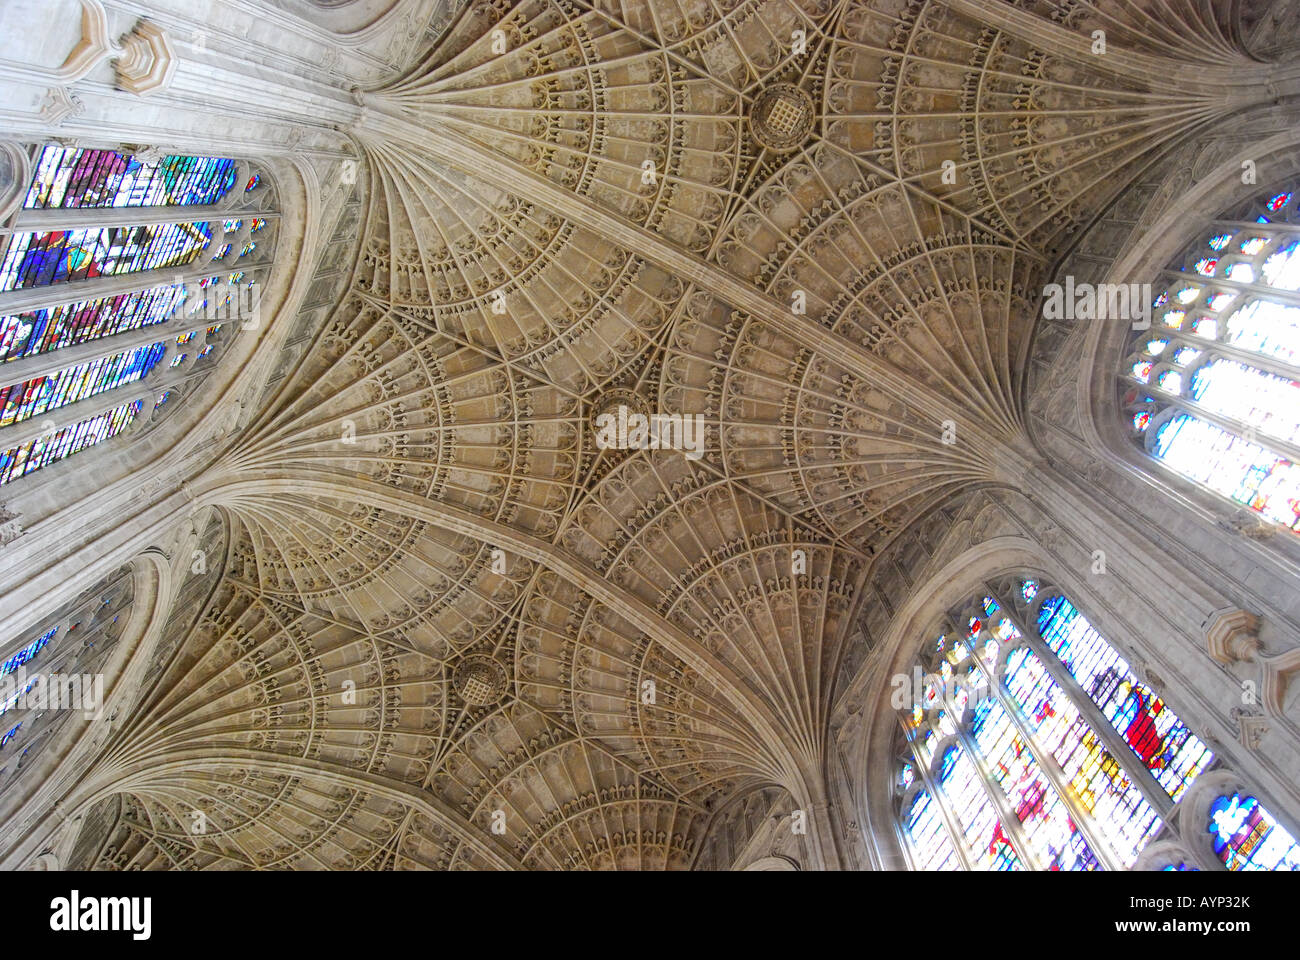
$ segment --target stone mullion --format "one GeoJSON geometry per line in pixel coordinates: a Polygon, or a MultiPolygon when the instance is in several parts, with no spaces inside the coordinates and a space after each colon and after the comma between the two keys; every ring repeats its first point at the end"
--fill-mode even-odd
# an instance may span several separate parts
{"type": "MultiPolygon", "coordinates": [[[[251,203],[228,206],[217,204],[208,205],[118,208],[26,209],[19,211],[8,226],[0,226],[0,235],[133,226],[146,226],[181,223],[196,223],[255,218],[271,221],[280,219],[280,213],[275,211],[262,212],[251,203]]],[[[237,184],[234,189],[243,189],[237,184]]]]}
{"type": "MultiPolygon", "coordinates": [[[[917,740],[909,735],[908,744],[913,754],[915,771],[925,784],[925,789],[939,814],[944,828],[948,834],[950,843],[965,871],[974,871],[963,835],[956,817],[950,808],[939,784],[931,775],[930,766],[922,757],[917,740]]],[[[911,845],[916,847],[908,829],[904,827],[903,831],[911,845]]],[[[941,763],[941,757],[936,753],[930,762],[937,760],[941,763]]]]}
{"type": "Polygon", "coordinates": [[[1204,232],[1215,232],[1220,230],[1224,232],[1235,233],[1241,231],[1253,231],[1269,237],[1281,233],[1294,233],[1298,229],[1295,225],[1288,223],[1267,223],[1219,218],[1208,222],[1204,232]]]}
{"type": "Polygon", "coordinates": [[[1101,710],[1083,690],[1065,666],[1043,641],[1035,625],[1022,620],[1014,611],[1015,607],[989,585],[985,585],[1033,653],[1037,655],[1049,674],[1103,742],[1110,753],[1125,771],[1131,781],[1141,792],[1148,803],[1164,822],[1173,811],[1174,803],[1151,771],[1140,763],[1136,764],[1142,772],[1134,776],[1132,759],[1137,759],[1132,749],[1101,710]]]}

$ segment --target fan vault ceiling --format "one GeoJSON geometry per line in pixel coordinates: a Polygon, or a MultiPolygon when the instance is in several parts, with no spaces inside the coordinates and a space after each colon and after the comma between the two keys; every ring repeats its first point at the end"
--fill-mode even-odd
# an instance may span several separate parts
{"type": "MultiPolygon", "coordinates": [[[[380,89],[356,90],[366,208],[353,284],[297,370],[194,488],[223,518],[208,536],[216,562],[171,620],[140,709],[107,746],[91,775],[109,795],[92,818],[106,837],[98,865],[167,868],[691,868],[719,812],[775,787],[796,806],[824,806],[827,723],[860,587],[874,555],[902,530],[962,492],[1016,478],[1036,457],[1021,414],[1037,291],[1059,255],[1163,147],[1258,99],[1261,71],[1228,27],[1231,4],[1052,0],[622,0],[474,4],[416,67],[380,89]],[[705,452],[598,449],[591,420],[613,397],[646,410],[702,416],[705,452]],[[1106,29],[1114,55],[1091,53],[1091,30],[1106,29]],[[188,829],[195,808],[210,824],[202,837],[188,829]]],[[[810,864],[835,865],[835,838],[813,831],[810,864]]]]}

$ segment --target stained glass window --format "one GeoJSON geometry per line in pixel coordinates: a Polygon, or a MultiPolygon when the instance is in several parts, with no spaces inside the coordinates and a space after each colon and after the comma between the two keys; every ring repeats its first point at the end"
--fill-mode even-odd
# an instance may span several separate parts
{"type": "Polygon", "coordinates": [[[928,793],[919,790],[912,799],[907,820],[907,832],[916,852],[917,868],[924,870],[949,870],[958,869],[960,865],[954,849],[939,816],[937,809],[928,793]]]}
{"type": "Polygon", "coordinates": [[[165,344],[160,342],[71,367],[47,377],[39,377],[21,384],[0,388],[0,426],[22,421],[124,384],[139,380],[148,373],[164,354],[165,344]]]}
{"type": "Polygon", "coordinates": [[[161,268],[191,264],[210,243],[212,232],[209,223],[166,223],[149,225],[36,232],[12,236],[0,268],[0,291],[30,288],[103,276],[115,276],[161,268]]]}
{"type": "Polygon", "coordinates": [[[119,434],[139,415],[142,405],[139,400],[122,404],[107,412],[0,452],[0,486],[49,464],[63,459],[92,445],[119,434]]]}
{"type": "Polygon", "coordinates": [[[1150,689],[1137,680],[1128,665],[1066,598],[1058,594],[1045,600],[1039,610],[1038,629],[1042,639],[1099,708],[1173,800],[1178,800],[1213,759],[1213,754],[1150,689]]]}
{"type": "MultiPolygon", "coordinates": [[[[930,641],[919,646],[918,670],[924,685],[917,702],[900,706],[900,739],[907,757],[896,773],[899,795],[923,778],[924,788],[898,816],[912,840],[914,866],[928,870],[954,850],[951,865],[982,870],[1084,870],[1133,868],[1154,840],[1179,842],[1168,812],[1189,794],[1216,757],[1154,689],[1137,677],[1129,664],[1064,593],[1038,577],[1018,577],[992,583],[949,613],[929,636],[963,636],[962,649],[930,641]]],[[[1235,869],[1300,869],[1300,847],[1252,798],[1238,798],[1235,807],[1222,798],[1210,823],[1222,861],[1235,869]]]]}
{"type": "Polygon", "coordinates": [[[1066,694],[1049,676],[1040,659],[1025,647],[1010,655],[1005,681],[1017,706],[1022,710],[1029,730],[1059,764],[1073,794],[1085,810],[1092,815],[1099,829],[1124,865],[1130,867],[1146,843],[1162,825],[1157,815],[1128,776],[1123,766],[1109,751],[1066,694]]]}
{"type": "Polygon", "coordinates": [[[186,156],[168,156],[156,161],[141,161],[133,155],[111,151],[46,146],[35,162],[35,175],[25,201],[25,209],[185,206],[212,204],[221,199],[235,183],[237,166],[232,159],[186,156]]]}
{"type": "Polygon", "coordinates": [[[953,806],[955,815],[963,830],[963,837],[977,867],[981,869],[999,870],[1020,869],[1020,862],[982,785],[982,781],[969,757],[961,747],[953,746],[947,749],[943,758],[940,779],[953,806]]]}
{"type": "Polygon", "coordinates": [[[40,354],[163,322],[185,301],[184,285],[166,285],[111,297],[65,304],[0,318],[0,362],[40,354]]]}
{"type": "Polygon", "coordinates": [[[1236,794],[1220,797],[1211,805],[1208,828],[1212,838],[1215,852],[1229,870],[1240,871],[1271,870],[1300,871],[1300,847],[1292,836],[1276,823],[1255,797],[1236,794]]]}
{"type": "Polygon", "coordinates": [[[232,317],[241,307],[224,278],[244,289],[254,286],[267,265],[267,249],[274,244],[274,196],[262,179],[232,159],[50,146],[35,151],[32,178],[22,207],[13,214],[0,238],[0,291],[16,308],[0,313],[0,430],[51,414],[50,432],[31,440],[32,426],[18,428],[7,445],[0,437],[0,485],[120,434],[143,414],[150,420],[181,385],[180,396],[192,396],[193,382],[211,368],[211,361],[192,362],[212,355],[213,312],[226,305],[232,317]],[[147,378],[159,386],[147,411],[137,388],[115,403],[113,391],[147,378]],[[86,282],[109,277],[127,278],[109,288],[120,290],[139,274],[139,289],[93,298],[86,291],[102,292],[105,285],[86,282]],[[56,411],[100,395],[86,406],[92,415],[56,411]],[[225,246],[229,263],[212,263],[217,246],[225,246]],[[56,351],[76,347],[76,354],[60,365],[56,351]],[[146,328],[172,323],[150,340],[146,328]],[[147,209],[140,223],[131,223],[132,211],[147,209]],[[66,211],[83,211],[71,227],[66,211]],[[2,376],[9,363],[15,363],[10,377],[2,376]],[[217,276],[194,277],[200,269],[217,276]],[[160,362],[173,349],[169,364],[160,362]]]}
{"type": "Polygon", "coordinates": [[[33,659],[54,637],[59,629],[57,626],[49,630],[26,647],[10,657],[0,667],[0,677],[6,676],[33,659]]]}
{"type": "Polygon", "coordinates": [[[1148,453],[1182,475],[1260,514],[1267,520],[1300,532],[1300,472],[1292,458],[1300,437],[1300,305],[1293,293],[1300,289],[1300,230],[1294,190],[1268,193],[1252,207],[1204,229],[1184,260],[1165,273],[1166,289],[1153,301],[1163,330],[1158,340],[1145,333],[1135,336],[1132,351],[1122,367],[1127,422],[1148,453]],[[1161,395],[1151,398],[1142,387],[1157,385],[1161,395]]]}
{"type": "Polygon", "coordinates": [[[1057,791],[1047,780],[1022,737],[1017,734],[1007,713],[995,699],[985,699],[976,707],[971,728],[979,746],[988,759],[993,780],[1008,800],[1040,869],[1055,870],[1093,870],[1100,865],[1071,819],[1057,791]]]}

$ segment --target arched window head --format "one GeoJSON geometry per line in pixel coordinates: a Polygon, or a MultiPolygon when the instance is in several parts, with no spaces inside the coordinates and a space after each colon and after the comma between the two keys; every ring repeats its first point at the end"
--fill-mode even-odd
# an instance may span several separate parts
{"type": "Polygon", "coordinates": [[[270,266],[277,214],[274,196],[258,172],[235,159],[164,154],[158,151],[106,150],[49,145],[30,151],[32,175],[19,206],[0,235],[0,486],[169,413],[178,399],[193,394],[235,332],[260,324],[257,302],[270,266]]]}
{"type": "Polygon", "coordinates": [[[1131,434],[1147,453],[1178,473],[1255,512],[1266,521],[1300,532],[1300,223],[1295,190],[1274,190],[1202,229],[1184,255],[1159,277],[1150,327],[1135,334],[1120,373],[1122,406],[1131,434]]]}

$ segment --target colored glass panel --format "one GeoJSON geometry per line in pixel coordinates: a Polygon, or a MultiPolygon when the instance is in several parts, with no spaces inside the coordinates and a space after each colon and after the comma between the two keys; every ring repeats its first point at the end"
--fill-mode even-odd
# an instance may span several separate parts
{"type": "Polygon", "coordinates": [[[1052,870],[1099,870],[1100,864],[1084,838],[1078,831],[1058,793],[1043,774],[1031,752],[1016,731],[1005,711],[995,699],[985,698],[973,710],[972,733],[994,781],[1002,791],[1020,823],[1030,852],[1040,868],[1052,870]]]}
{"type": "Polygon", "coordinates": [[[1256,299],[1234,312],[1227,321],[1225,341],[1231,345],[1272,357],[1295,365],[1300,363],[1300,307],[1286,306],[1267,299],[1256,299]]]}
{"type": "Polygon", "coordinates": [[[172,155],[156,161],[140,161],[133,155],[111,151],[46,146],[35,163],[36,171],[24,204],[26,209],[50,209],[181,206],[216,203],[235,184],[236,162],[230,159],[172,155]]]}
{"type": "Polygon", "coordinates": [[[960,864],[934,802],[926,791],[920,791],[913,798],[907,816],[907,831],[916,853],[916,868],[922,870],[954,870],[960,868],[960,864]]]}
{"type": "Polygon", "coordinates": [[[73,366],[47,377],[40,377],[23,383],[0,388],[0,426],[23,421],[142,378],[156,365],[165,352],[165,343],[159,342],[73,366]]]}
{"type": "Polygon", "coordinates": [[[13,673],[17,668],[32,660],[50,641],[56,635],[59,628],[55,626],[27,646],[10,657],[0,667],[0,677],[13,673]]]}
{"type": "Polygon", "coordinates": [[[1148,687],[1138,681],[1128,664],[1066,598],[1058,595],[1045,600],[1039,611],[1039,632],[1044,641],[1154,776],[1175,802],[1215,758],[1213,754],[1148,687]]]}
{"type": "Polygon", "coordinates": [[[1300,440],[1300,382],[1265,372],[1237,361],[1218,359],[1206,364],[1197,370],[1191,380],[1189,395],[1208,410],[1259,428],[1272,436],[1292,441],[1300,440]]]}
{"type": "Polygon", "coordinates": [[[1289,528],[1300,531],[1300,470],[1288,460],[1217,426],[1187,414],[1179,414],[1158,428],[1152,451],[1155,456],[1179,472],[1289,528]]]}
{"type": "Polygon", "coordinates": [[[7,450],[0,452],[0,484],[4,484],[71,455],[87,447],[117,435],[129,425],[140,412],[142,405],[140,400],[120,405],[112,410],[7,450]]]}
{"type": "Polygon", "coordinates": [[[1027,726],[1059,764],[1072,792],[1084,809],[1092,815],[1098,831],[1109,843],[1117,858],[1126,866],[1131,866],[1144,846],[1162,825],[1155,811],[1132,782],[1121,764],[1104,746],[1099,736],[1082,717],[1070,699],[1048,674],[1041,660],[1029,650],[1024,648],[1011,652],[1004,683],[1025,716],[1027,726]]]}
{"type": "Polygon", "coordinates": [[[1208,830],[1212,837],[1216,854],[1228,869],[1236,871],[1279,870],[1300,871],[1300,847],[1289,833],[1276,823],[1255,797],[1236,794],[1220,797],[1211,805],[1208,830]]]}
{"type": "Polygon", "coordinates": [[[1022,869],[1018,856],[981,784],[981,779],[973,763],[962,748],[953,746],[946,750],[941,765],[940,782],[944,787],[944,794],[963,831],[963,837],[976,868],[988,870],[1015,870],[1022,869]]]}
{"type": "Polygon", "coordinates": [[[167,285],[115,296],[67,304],[0,318],[0,362],[35,355],[91,341],[109,335],[126,332],[166,321],[186,299],[183,285],[167,285]]]}
{"type": "Polygon", "coordinates": [[[0,267],[0,291],[23,289],[103,276],[117,276],[153,269],[186,265],[194,261],[210,242],[211,227],[206,223],[167,223],[149,225],[19,234],[13,236],[0,267]]]}

